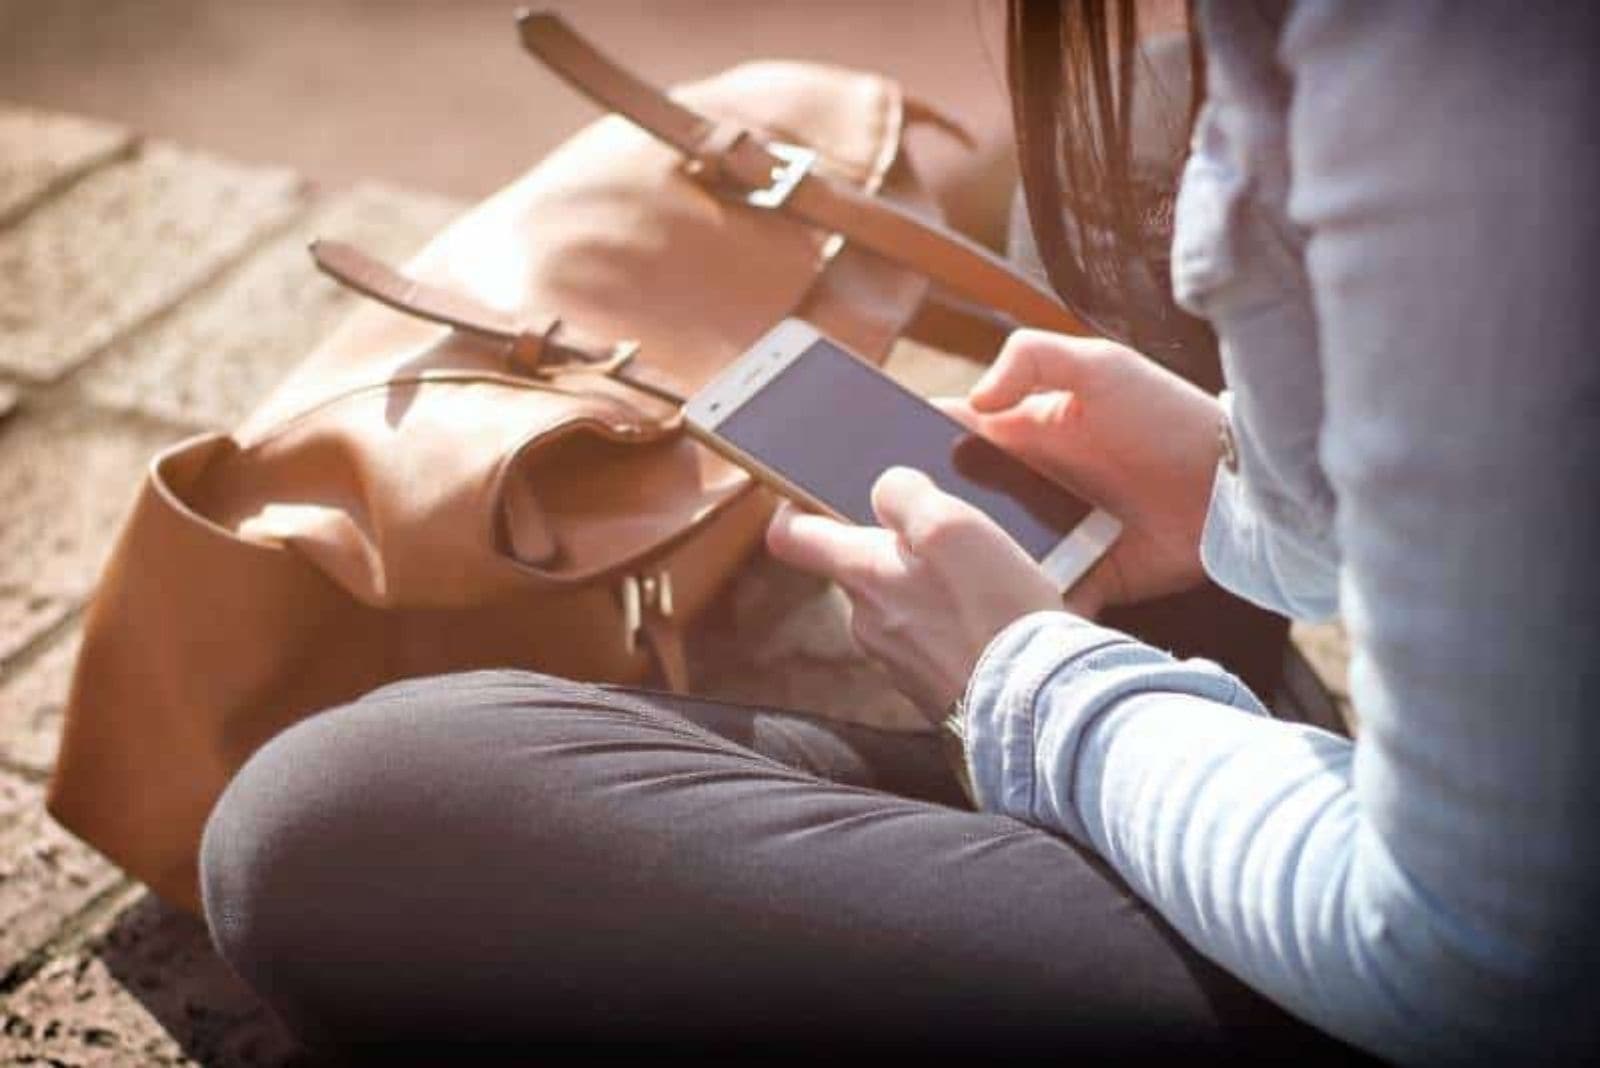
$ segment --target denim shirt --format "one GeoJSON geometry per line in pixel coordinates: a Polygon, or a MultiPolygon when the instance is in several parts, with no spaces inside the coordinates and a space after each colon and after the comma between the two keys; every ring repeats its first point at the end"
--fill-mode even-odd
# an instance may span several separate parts
{"type": "Polygon", "coordinates": [[[1178,300],[1217,329],[1238,447],[1239,471],[1217,470],[1201,552],[1210,575],[1242,596],[1297,619],[1343,616],[1352,640],[1351,692],[1363,725],[1358,741],[1275,719],[1218,664],[1174,658],[1115,631],[1057,612],[1031,614],[1002,631],[984,652],[967,691],[967,757],[981,807],[1069,835],[1100,854],[1199,950],[1299,1017],[1380,1056],[1416,1063],[1579,1058],[1596,1050],[1600,971],[1600,507],[1600,275],[1597,18],[1590,4],[1553,5],[1534,12],[1480,4],[1231,4],[1201,4],[1208,88],[1178,197],[1172,276],[1178,300]]]}

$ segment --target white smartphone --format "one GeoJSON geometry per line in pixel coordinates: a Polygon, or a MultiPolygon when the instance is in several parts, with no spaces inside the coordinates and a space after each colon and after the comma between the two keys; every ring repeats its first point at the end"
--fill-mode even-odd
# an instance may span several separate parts
{"type": "Polygon", "coordinates": [[[976,434],[801,320],[785,319],[689,400],[684,411],[691,433],[800,504],[855,524],[876,525],[869,492],[880,474],[894,465],[921,469],[944,490],[978,507],[1009,533],[1065,592],[1107,549],[1121,531],[1120,522],[976,434]]]}

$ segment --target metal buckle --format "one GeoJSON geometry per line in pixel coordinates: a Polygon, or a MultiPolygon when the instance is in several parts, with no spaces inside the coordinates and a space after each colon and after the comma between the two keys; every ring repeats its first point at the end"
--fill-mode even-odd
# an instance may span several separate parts
{"type": "Polygon", "coordinates": [[[748,192],[743,199],[753,207],[775,209],[783,205],[795,188],[811,170],[817,158],[817,153],[812,149],[781,142],[772,142],[765,146],[766,152],[783,162],[773,167],[768,186],[748,192]]]}
{"type": "Polygon", "coordinates": [[[625,339],[615,343],[609,356],[594,363],[593,367],[602,374],[615,375],[630,363],[641,352],[642,344],[636,339],[625,339]]]}

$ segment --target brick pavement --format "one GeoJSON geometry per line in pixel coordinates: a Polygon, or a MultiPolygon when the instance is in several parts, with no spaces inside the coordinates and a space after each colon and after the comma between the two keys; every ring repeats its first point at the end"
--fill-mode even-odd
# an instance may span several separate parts
{"type": "MultiPolygon", "coordinates": [[[[47,818],[42,802],[86,598],[146,461],[156,449],[195,430],[230,427],[355,300],[313,274],[302,248],[312,233],[349,238],[388,257],[402,257],[446,221],[460,205],[375,185],[322,196],[283,170],[238,166],[87,120],[0,106],[0,1063],[278,1065],[311,1063],[210,950],[202,924],[165,906],[47,818]]],[[[757,559],[690,643],[701,689],[715,696],[790,705],[905,730],[919,725],[915,713],[855,649],[839,591],[757,559]]],[[[890,363],[895,373],[924,392],[957,390],[973,373],[967,364],[905,345],[890,363]]],[[[1343,656],[1336,631],[1308,634],[1319,673],[1340,678],[1343,656]]]]}

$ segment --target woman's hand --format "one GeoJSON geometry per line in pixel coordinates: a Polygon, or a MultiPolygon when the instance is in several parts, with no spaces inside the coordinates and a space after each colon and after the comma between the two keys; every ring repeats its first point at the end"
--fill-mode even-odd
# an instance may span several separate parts
{"type": "Polygon", "coordinates": [[[852,628],[859,645],[887,668],[894,683],[935,722],[962,692],[981,652],[998,632],[1015,619],[1036,610],[1062,608],[1060,593],[1026,552],[989,518],[965,502],[940,491],[925,474],[905,468],[892,468],[875,482],[871,502],[882,527],[853,526],[783,505],[768,526],[767,544],[774,557],[795,567],[831,578],[845,590],[853,606],[852,628]]]}
{"type": "Polygon", "coordinates": [[[1221,408],[1216,399],[1136,351],[1112,342],[1023,329],[1011,335],[996,362],[964,399],[938,402],[949,414],[1121,519],[1124,531],[1108,553],[1068,594],[1068,606],[1092,616],[1104,605],[1134,602],[1186,589],[1204,578],[1198,549],[1220,451],[1221,408]]]}

